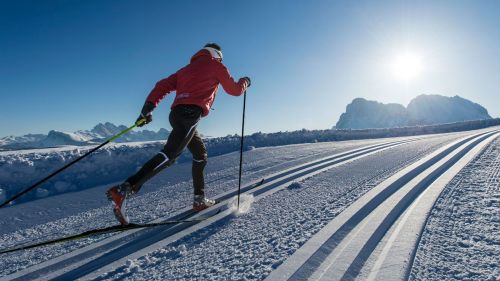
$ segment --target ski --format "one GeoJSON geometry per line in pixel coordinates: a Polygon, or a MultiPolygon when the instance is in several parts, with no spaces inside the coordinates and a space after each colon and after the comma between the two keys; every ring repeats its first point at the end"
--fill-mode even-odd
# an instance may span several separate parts
{"type": "Polygon", "coordinates": [[[28,245],[24,245],[11,248],[0,251],[0,254],[4,254],[18,251],[25,250],[48,245],[69,241],[81,239],[93,236],[102,234],[119,232],[136,229],[162,226],[172,224],[199,222],[203,221],[209,218],[218,214],[222,211],[220,207],[216,212],[208,215],[199,217],[195,219],[186,219],[188,217],[194,214],[192,213],[187,214],[185,219],[175,220],[169,220],[156,223],[150,223],[138,224],[132,223],[125,225],[117,225],[96,229],[91,230],[81,233],[65,237],[42,242],[28,245]]]}
{"type": "MultiPolygon", "coordinates": [[[[91,230],[81,233],[65,237],[55,239],[38,243],[27,245],[23,245],[14,247],[7,249],[1,250],[0,254],[4,254],[18,251],[25,250],[48,245],[55,244],[68,241],[81,239],[93,236],[102,234],[119,232],[136,229],[154,227],[172,224],[200,222],[205,220],[218,214],[222,211],[222,206],[214,213],[206,214],[205,216],[201,216],[195,219],[188,219],[197,212],[192,211],[187,214],[182,218],[178,220],[169,220],[156,223],[150,223],[140,224],[132,223],[125,225],[117,225],[96,229],[91,230]]],[[[264,177],[260,181],[249,187],[245,189],[245,192],[260,186],[264,183],[265,179],[264,177]]],[[[214,206],[220,203],[218,200],[214,206]]]]}

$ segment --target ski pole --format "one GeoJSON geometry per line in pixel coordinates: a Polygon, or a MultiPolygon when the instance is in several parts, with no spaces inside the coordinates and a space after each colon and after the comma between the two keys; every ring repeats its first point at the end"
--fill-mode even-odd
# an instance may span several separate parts
{"type": "Polygon", "coordinates": [[[67,164],[61,168],[51,174],[40,180],[31,186],[20,192],[0,205],[0,209],[16,199],[35,188],[39,185],[56,175],[72,165],[86,157],[92,153],[130,131],[139,125],[143,124],[147,120],[141,119],[132,126],[119,133],[98,146],[94,148],[78,158],[67,164]]]}
{"type": "Polygon", "coordinates": [[[240,199],[240,191],[241,187],[242,169],[243,152],[244,134],[245,115],[246,99],[246,92],[245,90],[244,95],[243,109],[242,124],[241,142],[240,147],[240,154],[239,173],[239,178],[238,191],[237,208],[239,211],[240,199]]]}

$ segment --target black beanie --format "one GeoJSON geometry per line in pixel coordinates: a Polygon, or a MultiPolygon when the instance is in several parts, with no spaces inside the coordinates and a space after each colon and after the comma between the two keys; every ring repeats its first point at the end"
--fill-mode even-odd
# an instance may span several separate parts
{"type": "Polygon", "coordinates": [[[210,47],[215,49],[219,51],[222,51],[221,48],[218,44],[211,42],[207,43],[204,47],[210,47]]]}

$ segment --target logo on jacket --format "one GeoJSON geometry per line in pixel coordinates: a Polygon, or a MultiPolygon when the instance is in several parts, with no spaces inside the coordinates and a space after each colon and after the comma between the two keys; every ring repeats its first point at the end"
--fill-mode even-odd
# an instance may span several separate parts
{"type": "Polygon", "coordinates": [[[186,93],[181,93],[183,94],[178,94],[177,97],[178,99],[189,98],[190,94],[186,93]]]}

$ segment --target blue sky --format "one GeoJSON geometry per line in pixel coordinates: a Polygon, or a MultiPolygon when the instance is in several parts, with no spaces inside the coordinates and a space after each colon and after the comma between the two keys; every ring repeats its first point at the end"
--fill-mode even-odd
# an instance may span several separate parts
{"type": "MultiPolygon", "coordinates": [[[[496,1],[187,1],[0,1],[0,136],[47,132],[51,129],[66,131],[91,128],[100,122],[130,125],[134,122],[147,95],[156,82],[188,63],[190,57],[208,41],[218,42],[223,48],[224,62],[235,78],[251,76],[253,84],[248,92],[246,133],[331,128],[352,98],[362,97],[386,103],[393,102],[406,104],[418,94],[458,95],[482,104],[493,117],[500,117],[499,84],[500,62],[500,2],[496,1]],[[419,56],[420,69],[418,74],[410,80],[399,79],[390,66],[396,57],[403,52],[419,56]]],[[[242,99],[227,95],[220,89],[213,110],[202,122],[199,128],[204,135],[219,136],[240,132],[242,99]]],[[[168,128],[168,114],[173,94],[164,99],[154,114],[154,121],[146,129],[168,128]]]]}

